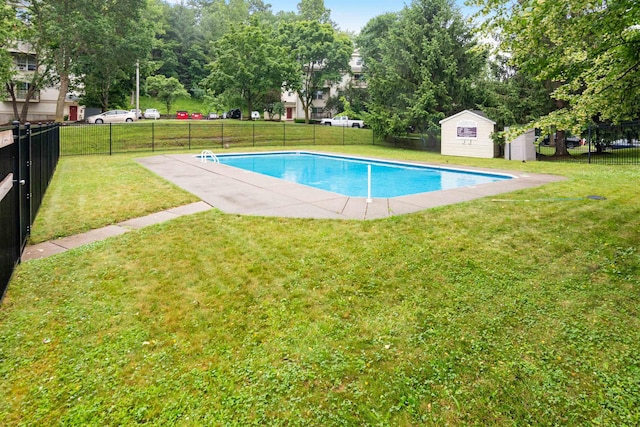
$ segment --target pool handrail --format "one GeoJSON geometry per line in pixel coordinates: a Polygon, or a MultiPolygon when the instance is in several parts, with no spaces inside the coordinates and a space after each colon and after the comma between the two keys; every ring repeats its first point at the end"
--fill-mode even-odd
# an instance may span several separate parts
{"type": "Polygon", "coordinates": [[[202,163],[206,163],[208,158],[211,158],[214,163],[220,163],[219,159],[217,157],[212,151],[208,150],[203,150],[200,155],[201,161],[202,163]]]}

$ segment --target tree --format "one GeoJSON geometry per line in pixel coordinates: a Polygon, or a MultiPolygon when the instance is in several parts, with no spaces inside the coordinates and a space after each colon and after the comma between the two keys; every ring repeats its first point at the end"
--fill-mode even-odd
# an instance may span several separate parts
{"type": "Polygon", "coordinates": [[[331,11],[325,7],[324,0],[301,0],[297,6],[298,14],[301,20],[306,21],[316,21],[320,23],[328,23],[333,25],[330,19],[330,15],[331,11]]]}
{"type": "Polygon", "coordinates": [[[128,38],[129,34],[122,31],[136,31],[136,26],[129,23],[138,21],[147,3],[137,0],[121,0],[114,2],[105,2],[97,0],[91,0],[84,2],[74,2],[70,0],[31,0],[28,6],[37,31],[34,32],[33,44],[42,48],[42,54],[40,60],[50,66],[55,71],[59,86],[59,93],[56,106],[56,121],[63,121],[65,99],[69,91],[73,75],[78,73],[83,57],[91,52],[92,44],[98,40],[128,38]]]}
{"type": "Polygon", "coordinates": [[[3,78],[4,87],[10,99],[15,119],[23,122],[27,120],[29,108],[32,100],[40,90],[51,83],[49,68],[41,62],[43,46],[34,42],[34,37],[37,32],[36,23],[33,22],[31,15],[26,7],[7,4],[0,9],[0,20],[4,22],[0,34],[3,49],[0,50],[0,74],[3,78]],[[20,66],[17,72],[14,66],[16,60],[20,66]],[[22,109],[18,108],[18,103],[22,103],[22,109]],[[12,53],[7,52],[10,46],[12,53]]]}
{"type": "Polygon", "coordinates": [[[422,131],[437,125],[439,120],[449,115],[474,106],[479,96],[476,83],[486,63],[486,52],[476,44],[469,28],[450,0],[416,0],[397,14],[388,14],[375,18],[366,25],[357,41],[364,61],[371,100],[368,105],[369,113],[368,121],[376,133],[383,135],[406,133],[408,128],[415,128],[422,131]]]}
{"type": "MultiPolygon", "coordinates": [[[[17,46],[25,48],[22,50],[18,49],[13,53],[28,62],[27,71],[21,71],[12,74],[12,77],[5,84],[5,88],[11,101],[15,119],[22,122],[27,120],[29,108],[32,100],[40,90],[51,84],[51,76],[48,67],[41,64],[40,57],[31,45],[19,42],[17,46]],[[18,109],[18,103],[22,103],[22,109],[18,109]]],[[[13,64],[13,59],[11,59],[9,64],[13,64]]],[[[22,33],[27,35],[27,32],[22,33]]]]}
{"type": "Polygon", "coordinates": [[[13,60],[8,49],[14,46],[23,29],[23,23],[16,18],[17,14],[14,5],[6,0],[4,0],[0,5],[0,78],[2,82],[6,82],[10,80],[13,75],[13,60]]]}
{"type": "Polygon", "coordinates": [[[208,61],[207,56],[209,52],[202,27],[199,23],[199,12],[183,3],[173,5],[167,4],[163,5],[165,19],[163,33],[159,37],[159,42],[154,51],[154,57],[159,66],[155,73],[171,77],[176,77],[194,95],[196,85],[208,74],[205,66],[208,61]]]}
{"type": "Polygon", "coordinates": [[[285,112],[285,107],[283,102],[277,101],[273,101],[275,102],[269,103],[265,106],[265,110],[268,114],[269,118],[271,121],[275,120],[280,121],[285,112]]]}
{"type": "Polygon", "coordinates": [[[150,16],[138,17],[125,17],[116,14],[102,16],[98,21],[94,21],[94,25],[100,26],[105,34],[113,34],[109,37],[95,38],[86,48],[84,53],[78,57],[76,70],[85,92],[84,101],[89,105],[100,105],[103,111],[108,110],[113,105],[123,106],[128,104],[127,97],[132,91],[134,86],[133,77],[137,61],[144,61],[149,55],[155,35],[154,24],[150,16]]]}
{"type": "Polygon", "coordinates": [[[155,96],[162,100],[165,104],[167,114],[171,114],[171,107],[174,101],[180,96],[189,97],[190,95],[179,81],[174,77],[170,77],[168,78],[162,75],[158,75],[156,76],[151,76],[147,77],[146,82],[147,91],[153,96],[155,96]]]}
{"type": "Polygon", "coordinates": [[[64,118],[64,102],[70,87],[70,83],[76,61],[86,45],[87,35],[91,28],[90,24],[93,8],[66,0],[55,0],[49,1],[35,0],[28,3],[32,19],[36,26],[34,36],[30,41],[40,54],[38,58],[55,72],[58,83],[59,94],[56,105],[56,121],[61,122],[64,118]],[[74,19],[69,19],[72,15],[74,19]]]}
{"type": "Polygon", "coordinates": [[[480,92],[482,95],[477,104],[477,108],[483,111],[497,123],[498,130],[507,126],[511,127],[527,123],[553,111],[555,105],[550,98],[550,88],[545,83],[534,79],[530,75],[508,65],[508,58],[503,55],[497,54],[489,62],[488,74],[478,82],[480,92]]]}
{"type": "Polygon", "coordinates": [[[281,43],[287,46],[290,60],[296,64],[296,76],[287,81],[289,87],[297,92],[305,114],[305,121],[309,124],[309,111],[314,98],[324,87],[326,82],[334,82],[340,80],[343,72],[349,69],[349,61],[353,52],[353,44],[347,36],[339,33],[329,24],[322,24],[317,21],[301,21],[282,25],[281,30],[281,43]]]}
{"type": "Polygon", "coordinates": [[[199,17],[201,27],[206,41],[215,43],[222,38],[222,36],[241,25],[246,25],[250,23],[252,19],[256,20],[264,24],[272,23],[274,18],[272,13],[270,4],[266,4],[261,0],[194,0],[193,2],[201,14],[199,17]]]}
{"type": "Polygon", "coordinates": [[[336,95],[330,97],[325,105],[324,110],[327,113],[333,113],[341,111],[346,111],[345,105],[348,104],[353,113],[345,114],[354,118],[362,118],[367,111],[367,105],[370,99],[368,90],[352,80],[350,80],[346,87],[339,89],[336,95]]]}
{"type": "Polygon", "coordinates": [[[281,89],[284,83],[291,80],[293,73],[293,66],[286,53],[284,47],[278,44],[268,29],[264,27],[256,20],[252,20],[251,24],[242,26],[224,35],[214,47],[215,60],[210,64],[211,73],[202,83],[217,95],[225,93],[231,96],[235,95],[243,100],[248,111],[252,111],[257,104],[263,102],[270,91],[281,89]]]}
{"type": "MultiPolygon", "coordinates": [[[[530,122],[521,131],[532,126],[543,128],[554,126],[562,130],[571,130],[578,135],[590,122],[610,121],[615,122],[640,118],[640,106],[636,96],[640,83],[640,8],[635,0],[594,1],[570,0],[559,2],[524,2],[516,3],[506,0],[475,0],[474,4],[482,8],[480,13],[487,17],[482,28],[488,33],[500,35],[499,49],[511,55],[511,64],[540,81],[551,85],[557,109],[530,122]]],[[[560,134],[560,155],[565,154],[563,134],[560,134]]]]}

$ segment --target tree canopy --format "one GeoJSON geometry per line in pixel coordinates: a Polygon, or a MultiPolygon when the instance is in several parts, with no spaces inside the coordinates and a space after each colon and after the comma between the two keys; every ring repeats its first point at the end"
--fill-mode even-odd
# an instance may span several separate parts
{"type": "Polygon", "coordinates": [[[474,0],[474,4],[481,7],[481,12],[486,18],[483,28],[486,32],[497,36],[500,41],[498,49],[510,55],[511,64],[540,81],[551,83],[553,91],[552,96],[557,102],[557,109],[528,124],[539,127],[555,126],[561,129],[570,129],[577,133],[584,129],[588,123],[606,121],[619,122],[640,117],[640,106],[636,96],[640,85],[640,10],[635,0],[602,0],[590,1],[582,0],[514,2],[507,0],[474,0]]]}
{"type": "MultiPolygon", "coordinates": [[[[466,108],[481,108],[501,125],[553,126],[578,132],[590,122],[617,121],[640,118],[640,106],[634,96],[640,85],[640,10],[633,0],[567,0],[562,2],[497,0],[470,0],[486,18],[479,27],[498,42],[493,54],[474,32],[473,24],[462,17],[453,0],[410,0],[401,11],[378,16],[369,21],[354,41],[364,61],[364,73],[353,87],[345,87],[327,103],[336,111],[350,104],[355,112],[367,112],[366,120],[380,135],[403,134],[409,129],[424,130],[436,127],[440,119],[466,108]]],[[[34,91],[52,83],[60,86],[58,117],[61,121],[65,95],[73,89],[83,90],[85,103],[105,109],[124,105],[132,91],[135,63],[138,59],[143,78],[155,75],[176,79],[193,96],[206,97],[227,108],[241,105],[249,110],[276,105],[283,89],[296,91],[308,122],[315,98],[325,97],[327,82],[339,82],[350,70],[349,61],[354,51],[353,36],[337,30],[324,0],[299,0],[296,12],[274,12],[265,0],[191,0],[174,4],[160,0],[73,3],[66,0],[36,0],[26,3],[31,29],[15,21],[15,10],[5,1],[0,11],[0,74],[9,93],[17,87],[7,49],[19,30],[41,61],[29,87],[34,91]]]]}
{"type": "Polygon", "coordinates": [[[208,74],[206,67],[210,50],[207,44],[205,34],[205,28],[197,23],[203,13],[183,3],[173,5],[163,4],[162,17],[162,30],[158,37],[158,42],[153,50],[153,57],[158,67],[154,72],[169,77],[175,77],[193,94],[200,81],[208,74]]]}
{"type": "Polygon", "coordinates": [[[249,24],[236,28],[226,34],[214,45],[214,60],[210,65],[210,74],[202,83],[216,95],[226,94],[243,100],[246,108],[250,113],[259,103],[263,108],[267,97],[273,90],[279,91],[285,82],[291,81],[293,68],[289,60],[284,47],[280,45],[271,33],[270,29],[260,24],[256,19],[249,24]]]}
{"type": "Polygon", "coordinates": [[[85,90],[84,101],[99,105],[103,111],[109,109],[111,104],[122,105],[127,105],[126,97],[132,92],[134,85],[133,78],[136,62],[145,60],[148,56],[155,36],[153,19],[153,15],[147,9],[143,15],[141,9],[136,13],[131,13],[124,15],[115,11],[101,16],[99,20],[93,20],[94,25],[100,27],[100,31],[110,36],[95,37],[87,46],[84,53],[78,58],[76,70],[85,90]]]}
{"type": "Polygon", "coordinates": [[[187,97],[190,95],[176,77],[170,77],[168,78],[162,75],[158,75],[156,76],[149,76],[146,80],[146,86],[148,91],[156,96],[165,103],[167,113],[171,113],[171,107],[173,103],[178,97],[183,96],[187,97]]]}
{"type": "Polygon", "coordinates": [[[13,62],[9,53],[8,49],[14,45],[18,39],[18,37],[22,32],[22,26],[20,21],[16,17],[16,9],[6,0],[0,3],[0,77],[3,83],[10,80],[13,74],[13,62]]]}
{"type": "Polygon", "coordinates": [[[330,15],[331,11],[325,7],[324,0],[300,0],[297,6],[299,16],[301,20],[306,21],[316,21],[320,23],[331,23],[330,15]]]}
{"type": "MultiPolygon", "coordinates": [[[[132,57],[131,53],[144,44],[144,39],[148,34],[140,24],[146,3],[135,0],[123,0],[116,2],[106,2],[95,0],[79,3],[66,0],[32,0],[28,4],[33,24],[37,29],[29,41],[36,49],[41,59],[54,70],[58,81],[59,89],[56,111],[56,121],[62,121],[66,96],[71,86],[73,76],[83,77],[88,75],[86,66],[101,61],[109,70],[100,70],[102,77],[113,83],[119,81],[122,67],[135,63],[136,58],[132,57]],[[138,42],[134,37],[140,31],[142,41],[138,42]],[[110,75],[104,73],[108,71],[110,75]]],[[[141,51],[140,55],[146,56],[147,52],[141,51]]]]}
{"type": "Polygon", "coordinates": [[[12,105],[14,119],[21,121],[26,121],[31,101],[37,94],[39,90],[51,83],[51,77],[48,66],[42,66],[41,62],[43,46],[38,44],[34,45],[31,43],[37,30],[31,19],[30,11],[24,6],[13,3],[4,6],[0,11],[0,19],[3,23],[0,33],[3,49],[0,50],[0,74],[4,79],[4,86],[12,105]],[[17,55],[21,61],[27,62],[28,66],[24,69],[15,70],[13,55],[17,55]],[[11,48],[13,54],[9,54],[8,48],[11,48]],[[19,109],[20,100],[22,105],[19,109]]]}
{"type": "Polygon", "coordinates": [[[403,134],[410,128],[425,130],[435,125],[438,121],[448,115],[476,105],[477,93],[474,83],[486,65],[486,54],[475,42],[469,28],[450,0],[415,0],[397,14],[386,14],[373,19],[366,25],[357,41],[366,66],[368,87],[371,97],[368,122],[380,134],[403,134]]]}

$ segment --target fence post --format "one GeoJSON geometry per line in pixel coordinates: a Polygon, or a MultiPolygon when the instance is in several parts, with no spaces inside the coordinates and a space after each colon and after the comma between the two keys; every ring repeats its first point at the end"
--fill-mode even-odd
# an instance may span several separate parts
{"type": "Polygon", "coordinates": [[[31,156],[31,123],[24,123],[24,134],[21,134],[19,123],[17,126],[17,138],[16,142],[17,153],[14,179],[15,177],[17,184],[16,188],[17,198],[18,230],[18,244],[17,248],[18,252],[17,256],[20,257],[22,252],[23,246],[30,231],[31,209],[31,182],[30,178],[31,156]]]}
{"type": "MultiPolygon", "coordinates": [[[[31,123],[27,122],[25,125],[26,136],[25,145],[25,151],[23,152],[26,158],[22,159],[22,161],[25,167],[23,176],[22,173],[19,179],[25,181],[25,196],[26,200],[24,208],[27,212],[23,212],[23,221],[26,217],[26,226],[24,230],[24,234],[22,237],[22,243],[25,244],[27,238],[30,233],[31,223],[32,200],[33,196],[32,189],[32,181],[31,179],[33,162],[32,161],[32,132],[31,123]]],[[[22,251],[22,245],[19,250],[22,251]]]]}
{"type": "Polygon", "coordinates": [[[316,145],[316,125],[312,125],[313,133],[313,145],[316,145]]]}
{"type": "MultiPolygon", "coordinates": [[[[13,131],[13,136],[15,147],[15,155],[13,169],[13,176],[15,192],[15,210],[13,213],[15,217],[14,225],[15,229],[14,237],[15,235],[14,243],[16,252],[11,254],[12,261],[19,260],[21,256],[21,248],[22,220],[23,216],[21,211],[22,203],[21,197],[22,193],[20,173],[21,165],[21,155],[20,144],[21,140],[20,131],[20,124],[18,120],[11,123],[14,126],[13,131]]],[[[4,297],[4,293],[1,293],[0,297],[4,297]]]]}
{"type": "Polygon", "coordinates": [[[152,130],[152,152],[154,151],[155,137],[155,123],[152,122],[151,124],[152,130]]]}
{"type": "Polygon", "coordinates": [[[254,148],[255,146],[255,121],[254,121],[252,129],[252,144],[254,148]]]}
{"type": "Polygon", "coordinates": [[[190,151],[191,147],[191,124],[189,121],[188,126],[188,148],[190,151]]]}
{"type": "Polygon", "coordinates": [[[588,163],[591,163],[591,126],[592,126],[590,122],[588,129],[588,163]]]}
{"type": "Polygon", "coordinates": [[[109,155],[112,155],[112,123],[109,123],[109,145],[110,149],[109,151],[109,155]]]}
{"type": "Polygon", "coordinates": [[[286,121],[283,121],[283,146],[286,146],[286,121]]]}
{"type": "Polygon", "coordinates": [[[221,123],[221,147],[224,148],[224,123],[221,123]]]}

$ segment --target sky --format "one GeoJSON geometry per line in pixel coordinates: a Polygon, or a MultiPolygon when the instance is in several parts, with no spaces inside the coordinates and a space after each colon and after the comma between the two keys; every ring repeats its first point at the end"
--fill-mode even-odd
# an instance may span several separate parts
{"type": "MultiPolygon", "coordinates": [[[[331,10],[331,18],[339,26],[341,30],[357,32],[372,18],[388,12],[399,12],[403,7],[411,1],[385,0],[324,0],[325,7],[331,10]]],[[[271,9],[275,14],[279,11],[290,11],[297,12],[297,5],[300,0],[264,0],[264,3],[273,5],[271,9]]],[[[470,15],[470,9],[464,6],[464,0],[455,0],[455,2],[460,8],[464,16],[470,15]]]]}

